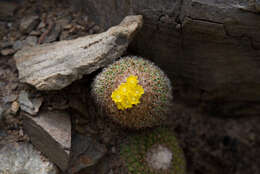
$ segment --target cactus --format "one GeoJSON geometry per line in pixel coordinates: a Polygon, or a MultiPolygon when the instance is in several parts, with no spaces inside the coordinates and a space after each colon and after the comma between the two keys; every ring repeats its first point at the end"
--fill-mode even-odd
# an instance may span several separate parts
{"type": "Polygon", "coordinates": [[[127,56],[117,61],[105,68],[104,68],[102,72],[96,76],[92,85],[91,93],[99,109],[100,110],[115,121],[123,126],[130,128],[137,128],[150,127],[160,123],[161,121],[165,119],[170,112],[172,104],[172,91],[170,81],[162,70],[151,62],[140,57],[132,56],[127,56]]]}
{"type": "Polygon", "coordinates": [[[186,163],[185,159],[184,154],[178,143],[178,142],[173,133],[168,130],[164,128],[158,128],[150,132],[144,132],[143,134],[134,136],[130,138],[127,142],[121,145],[120,150],[120,157],[122,160],[125,167],[129,174],[186,174],[186,163]]]}

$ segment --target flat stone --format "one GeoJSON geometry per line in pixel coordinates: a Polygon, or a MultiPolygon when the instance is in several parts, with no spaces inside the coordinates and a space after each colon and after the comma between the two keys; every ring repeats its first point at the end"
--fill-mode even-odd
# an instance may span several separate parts
{"type": "Polygon", "coordinates": [[[105,146],[105,145],[100,144],[91,138],[87,136],[77,135],[77,134],[73,136],[72,141],[72,156],[70,162],[70,167],[68,171],[69,174],[73,174],[83,169],[94,165],[106,154],[107,150],[105,146]]]}
{"type": "Polygon", "coordinates": [[[53,174],[58,174],[58,171],[54,164],[40,154],[40,152],[35,149],[31,144],[27,143],[12,143],[4,146],[1,148],[0,146],[0,174],[53,174]]]}
{"type": "Polygon", "coordinates": [[[29,17],[24,17],[21,21],[19,28],[22,33],[30,33],[31,31],[37,27],[40,22],[40,18],[37,16],[27,16],[29,17]]]}
{"type": "Polygon", "coordinates": [[[36,115],[39,111],[41,104],[42,106],[43,98],[39,97],[34,98],[30,98],[29,93],[23,90],[22,90],[19,95],[19,99],[18,99],[21,109],[22,110],[32,115],[36,115]]]}
{"type": "Polygon", "coordinates": [[[84,74],[89,74],[96,70],[109,64],[114,60],[122,55],[126,50],[129,44],[132,40],[134,36],[141,27],[142,25],[142,16],[128,16],[118,25],[111,28],[107,31],[99,34],[86,36],[73,40],[62,41],[49,44],[45,44],[31,48],[18,51],[15,55],[16,65],[18,69],[20,81],[33,85],[39,90],[57,90],[66,87],[74,81],[82,78],[84,74]]]}
{"type": "Polygon", "coordinates": [[[61,33],[62,28],[60,24],[55,24],[55,25],[46,37],[43,42],[44,43],[48,43],[52,42],[57,41],[57,40],[61,33]]]}
{"type": "Polygon", "coordinates": [[[41,113],[36,117],[32,117],[24,114],[24,128],[26,132],[29,136],[33,144],[44,154],[62,170],[64,171],[68,168],[70,152],[71,144],[71,125],[70,116],[66,112],[56,111],[46,111],[41,113]]]}

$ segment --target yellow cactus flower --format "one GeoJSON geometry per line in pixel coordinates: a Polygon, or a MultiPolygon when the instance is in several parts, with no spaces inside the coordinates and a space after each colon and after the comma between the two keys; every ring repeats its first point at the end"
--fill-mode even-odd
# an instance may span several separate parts
{"type": "Polygon", "coordinates": [[[139,82],[137,78],[139,77],[135,76],[132,75],[127,78],[127,83],[134,86],[137,84],[139,83],[137,82],[139,82]]]}
{"type": "Polygon", "coordinates": [[[122,83],[118,88],[119,92],[123,95],[127,93],[128,91],[129,93],[129,88],[127,83],[122,83]]]}
{"type": "Polygon", "coordinates": [[[133,104],[139,104],[140,102],[138,97],[134,95],[128,95],[128,100],[133,104]]]}
{"type": "Polygon", "coordinates": [[[138,96],[142,96],[140,95],[144,94],[144,90],[141,85],[137,85],[135,88],[135,92],[134,95],[138,96]]]}
{"type": "Polygon", "coordinates": [[[136,105],[140,103],[140,99],[143,94],[144,94],[144,90],[142,86],[137,83],[139,82],[137,76],[134,76],[132,75],[127,78],[126,83],[122,83],[112,92],[111,97],[114,102],[119,110],[123,110],[134,107],[132,106],[135,105],[136,105]]]}
{"type": "Polygon", "coordinates": [[[121,102],[123,98],[122,99],[122,95],[118,92],[120,91],[115,90],[112,94],[111,96],[114,101],[117,102],[121,102]]]}

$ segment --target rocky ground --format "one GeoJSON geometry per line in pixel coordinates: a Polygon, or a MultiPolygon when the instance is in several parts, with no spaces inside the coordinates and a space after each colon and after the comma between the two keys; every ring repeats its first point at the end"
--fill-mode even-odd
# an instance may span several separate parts
{"type": "MultiPolygon", "coordinates": [[[[29,115],[43,114],[50,111],[54,111],[60,115],[65,112],[70,116],[72,124],[72,133],[64,130],[60,141],[61,145],[65,135],[72,135],[72,159],[75,159],[69,172],[73,172],[85,168],[77,173],[84,174],[123,174],[127,172],[120,161],[119,154],[119,145],[129,137],[140,132],[122,128],[107,118],[100,116],[89,96],[90,84],[96,72],[86,76],[82,79],[59,91],[41,92],[25,84],[20,83],[18,79],[18,73],[13,56],[20,49],[46,43],[63,40],[68,40],[88,35],[102,32],[104,30],[80,11],[76,11],[67,4],[54,1],[40,1],[28,0],[23,2],[19,1],[0,1],[0,6],[7,7],[0,11],[0,134],[0,148],[6,147],[7,143],[23,147],[23,143],[30,143],[30,138],[23,130],[30,131],[30,127],[25,126],[30,123],[37,123],[42,130],[46,127],[29,115]],[[79,157],[84,160],[77,161],[79,157]],[[73,143],[79,145],[73,147],[73,143]]],[[[177,98],[183,89],[177,89],[175,93],[175,102],[173,115],[162,125],[174,131],[179,139],[187,160],[187,169],[189,174],[217,174],[221,173],[242,174],[255,174],[260,173],[260,126],[260,120],[259,116],[226,117],[212,112],[203,112],[198,108],[177,98]]],[[[59,139],[58,135],[50,135],[50,141],[55,138],[59,139]]],[[[66,149],[60,153],[67,159],[66,149]]],[[[59,151],[55,147],[51,152],[59,151]]],[[[61,159],[53,159],[62,163],[61,159]]],[[[71,147],[65,142],[65,146],[71,147]]]]}

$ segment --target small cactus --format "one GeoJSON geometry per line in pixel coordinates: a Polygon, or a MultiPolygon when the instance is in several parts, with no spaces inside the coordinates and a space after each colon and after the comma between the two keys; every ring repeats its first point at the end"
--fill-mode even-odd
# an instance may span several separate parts
{"type": "Polygon", "coordinates": [[[143,134],[132,137],[124,144],[121,145],[120,150],[120,157],[122,160],[125,167],[129,174],[186,174],[186,161],[182,150],[179,145],[177,140],[173,134],[173,133],[168,130],[164,128],[158,128],[151,132],[144,132],[143,134]]]}
{"type": "Polygon", "coordinates": [[[170,81],[162,70],[151,62],[140,57],[132,56],[127,56],[117,61],[105,68],[104,68],[102,72],[96,76],[92,85],[91,93],[99,109],[115,121],[123,126],[130,128],[137,128],[150,127],[160,123],[160,122],[166,118],[170,111],[172,104],[172,90],[170,81]]]}

